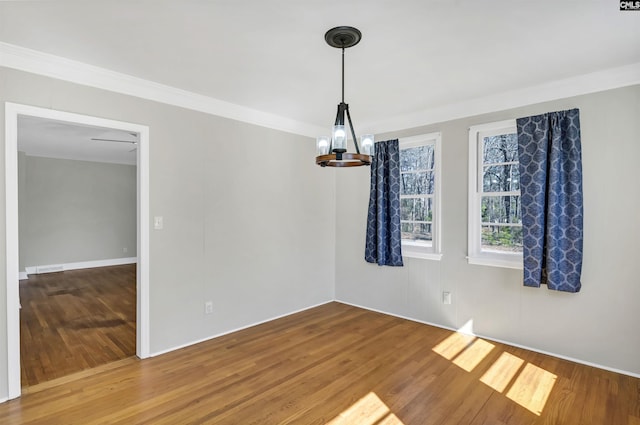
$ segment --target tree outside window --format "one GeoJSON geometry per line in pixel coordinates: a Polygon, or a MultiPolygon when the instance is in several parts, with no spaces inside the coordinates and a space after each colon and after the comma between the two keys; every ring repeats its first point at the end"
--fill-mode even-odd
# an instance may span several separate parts
{"type": "Polygon", "coordinates": [[[482,179],[481,216],[481,244],[483,250],[493,250],[513,252],[522,252],[522,226],[520,206],[520,187],[518,163],[517,138],[515,133],[486,136],[482,141],[482,179]]]}

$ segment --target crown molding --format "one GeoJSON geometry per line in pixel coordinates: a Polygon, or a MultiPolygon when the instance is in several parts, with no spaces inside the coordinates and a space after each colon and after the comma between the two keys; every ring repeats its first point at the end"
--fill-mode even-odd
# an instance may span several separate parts
{"type": "Polygon", "coordinates": [[[0,41],[0,66],[19,70],[87,86],[106,90],[201,112],[286,132],[314,138],[327,130],[318,126],[301,122],[285,117],[257,110],[195,93],[80,62],[6,43],[0,41]]]}
{"type": "MultiPolygon", "coordinates": [[[[314,138],[327,131],[323,127],[298,121],[285,117],[253,109],[195,93],[76,61],[6,43],[0,41],[0,66],[19,70],[92,87],[146,99],[290,133],[314,138]]],[[[414,113],[361,124],[365,133],[377,134],[413,128],[451,120],[585,94],[633,85],[640,84],[640,62],[624,66],[600,71],[520,89],[423,110],[414,113]]]]}
{"type": "Polygon", "coordinates": [[[387,132],[404,130],[441,122],[504,110],[565,98],[633,85],[640,84],[640,62],[629,65],[581,75],[515,90],[505,92],[429,109],[406,115],[394,117],[372,123],[364,123],[363,127],[366,132],[376,134],[387,132]]]}

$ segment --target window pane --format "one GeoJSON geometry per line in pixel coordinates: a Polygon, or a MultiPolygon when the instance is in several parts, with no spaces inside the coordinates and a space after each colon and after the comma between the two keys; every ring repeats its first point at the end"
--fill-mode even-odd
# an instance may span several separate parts
{"type": "Polygon", "coordinates": [[[484,223],[521,223],[520,200],[520,195],[516,196],[483,196],[481,206],[481,221],[484,223]]]}
{"type": "Polygon", "coordinates": [[[401,223],[402,239],[406,240],[425,241],[432,241],[432,224],[428,223],[401,223]]]}
{"type": "Polygon", "coordinates": [[[428,145],[424,146],[421,146],[410,148],[400,150],[400,171],[409,171],[430,169],[434,169],[434,150],[432,145],[428,145]]]}
{"type": "Polygon", "coordinates": [[[401,195],[433,194],[434,188],[434,172],[428,171],[430,172],[410,173],[401,173],[402,181],[401,195]]]}
{"type": "Polygon", "coordinates": [[[432,221],[433,211],[433,198],[407,198],[399,200],[401,201],[401,220],[420,221],[432,221]]]}
{"type": "Polygon", "coordinates": [[[510,134],[506,134],[487,137],[483,138],[483,163],[487,164],[507,162],[518,161],[517,142],[517,135],[514,133],[510,134]]]}
{"type": "Polygon", "coordinates": [[[518,164],[508,164],[510,165],[487,166],[483,166],[483,192],[497,192],[520,191],[520,183],[519,168],[518,164]]]}
{"type": "Polygon", "coordinates": [[[523,240],[522,227],[510,226],[482,226],[481,249],[483,250],[507,252],[522,252],[523,240]]]}

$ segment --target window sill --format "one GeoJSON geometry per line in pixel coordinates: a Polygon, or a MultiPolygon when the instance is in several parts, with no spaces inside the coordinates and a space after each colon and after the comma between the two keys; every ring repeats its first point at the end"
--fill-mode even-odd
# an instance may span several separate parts
{"type": "Polygon", "coordinates": [[[435,253],[431,252],[421,252],[417,251],[407,250],[403,248],[402,256],[406,258],[415,258],[439,261],[442,259],[442,254],[435,253]]]}
{"type": "Polygon", "coordinates": [[[469,256],[467,259],[469,264],[475,265],[479,265],[497,267],[505,268],[518,269],[523,270],[523,263],[521,258],[515,259],[501,258],[478,256],[473,257],[469,256]]]}

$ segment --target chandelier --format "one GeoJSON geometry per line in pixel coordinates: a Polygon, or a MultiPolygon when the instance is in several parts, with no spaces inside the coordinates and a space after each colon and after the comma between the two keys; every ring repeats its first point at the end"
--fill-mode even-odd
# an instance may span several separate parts
{"type": "Polygon", "coordinates": [[[331,137],[325,136],[317,137],[316,142],[317,155],[315,163],[321,166],[341,167],[370,165],[374,149],[374,138],[372,134],[362,135],[359,146],[356,136],[349,111],[349,106],[344,101],[344,56],[345,49],[354,46],[361,40],[362,34],[357,28],[346,26],[331,28],[325,35],[325,41],[332,47],[342,49],[342,101],[338,104],[336,117],[331,137]],[[345,125],[345,116],[346,116],[356,153],[347,153],[347,142],[348,136],[345,125]]]}

